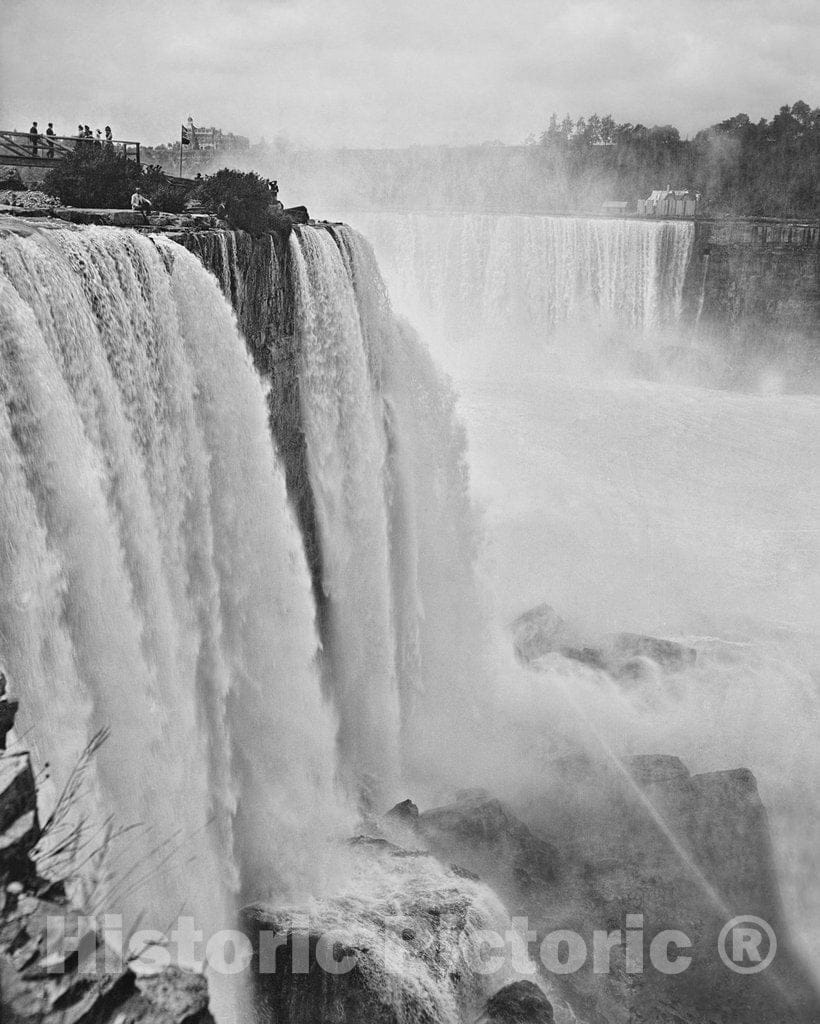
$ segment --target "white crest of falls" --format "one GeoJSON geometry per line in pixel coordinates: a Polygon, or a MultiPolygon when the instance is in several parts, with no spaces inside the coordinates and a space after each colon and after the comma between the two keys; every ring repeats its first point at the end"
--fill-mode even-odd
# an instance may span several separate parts
{"type": "Polygon", "coordinates": [[[117,828],[140,824],[127,838],[127,855],[137,867],[114,892],[97,893],[114,912],[148,907],[154,922],[183,910],[197,913],[204,926],[222,921],[235,892],[251,896],[271,886],[310,884],[310,868],[321,859],[312,828],[318,815],[325,830],[331,821],[334,728],[315,666],[318,645],[309,574],[268,429],[265,395],[227,302],[197,259],[176,244],[127,232],[91,228],[3,236],[0,244],[0,658],[21,700],[20,731],[61,788],[95,730],[107,727],[112,735],[98,753],[92,784],[100,821],[112,815],[117,828]]]}
{"type": "Polygon", "coordinates": [[[303,422],[323,560],[323,588],[327,599],[326,654],[340,723],[340,750],[343,762],[362,784],[387,794],[403,766],[418,775],[429,751],[436,740],[442,764],[458,754],[460,728],[466,727],[480,670],[475,638],[483,633],[474,577],[475,531],[468,490],[464,436],[454,414],[455,396],[413,331],[393,314],[372,251],[363,238],[348,227],[330,230],[301,229],[290,241],[296,295],[303,422]]]}
{"type": "Polygon", "coordinates": [[[681,319],[684,284],[694,241],[694,224],[687,222],[529,215],[389,213],[355,213],[349,218],[372,242],[397,308],[407,313],[437,345],[457,371],[470,362],[529,360],[548,346],[556,346],[570,357],[593,342],[606,350],[621,345],[650,349],[662,343],[664,333],[681,319]]]}
{"type": "Polygon", "coordinates": [[[470,214],[448,215],[409,213],[405,214],[356,214],[351,220],[370,237],[380,257],[385,253],[385,267],[395,267],[402,277],[397,300],[415,302],[420,297],[452,327],[468,323],[488,328],[522,320],[546,331],[568,320],[602,319],[648,328],[680,317],[683,285],[695,231],[691,222],[549,216],[470,214]]]}

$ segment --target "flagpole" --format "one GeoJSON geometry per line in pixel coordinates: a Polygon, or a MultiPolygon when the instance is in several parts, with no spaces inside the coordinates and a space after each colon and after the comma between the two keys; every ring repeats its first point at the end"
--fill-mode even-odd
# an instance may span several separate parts
{"type": "Polygon", "coordinates": [[[183,142],[184,134],[185,130],[183,125],[181,130],[180,145],[179,168],[179,177],[182,178],[182,162],[183,142]]]}

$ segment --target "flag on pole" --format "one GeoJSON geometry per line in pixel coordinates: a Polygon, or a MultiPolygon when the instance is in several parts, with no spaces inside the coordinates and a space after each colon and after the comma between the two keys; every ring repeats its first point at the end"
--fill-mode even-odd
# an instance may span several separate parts
{"type": "Polygon", "coordinates": [[[190,145],[193,143],[193,139],[191,137],[193,134],[193,125],[189,130],[185,125],[181,125],[181,145],[190,145]]]}

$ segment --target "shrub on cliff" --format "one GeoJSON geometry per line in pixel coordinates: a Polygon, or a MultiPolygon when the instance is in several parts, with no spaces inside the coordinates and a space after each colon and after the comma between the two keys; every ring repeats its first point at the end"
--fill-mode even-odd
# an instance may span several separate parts
{"type": "Polygon", "coordinates": [[[154,210],[169,213],[179,214],[184,212],[187,194],[185,189],[165,183],[149,194],[154,210]]]}
{"type": "Polygon", "coordinates": [[[27,187],[21,178],[18,169],[11,167],[0,167],[0,191],[24,191],[27,187]]]}
{"type": "Polygon", "coordinates": [[[45,176],[44,191],[55,196],[66,205],[78,207],[126,209],[130,206],[130,197],[136,186],[145,184],[141,168],[134,162],[106,147],[84,146],[59,161],[45,176]]]}
{"type": "Polygon", "coordinates": [[[268,224],[268,216],[271,196],[266,183],[255,172],[243,172],[227,169],[223,169],[207,177],[199,187],[196,196],[203,206],[213,212],[223,211],[225,217],[232,228],[245,230],[257,234],[263,232],[268,224]]]}

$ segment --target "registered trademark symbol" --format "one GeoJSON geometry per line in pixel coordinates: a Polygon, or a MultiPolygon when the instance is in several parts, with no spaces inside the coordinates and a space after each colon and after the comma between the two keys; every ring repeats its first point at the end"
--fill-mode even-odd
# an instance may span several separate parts
{"type": "Polygon", "coordinates": [[[756,974],[766,969],[774,960],[777,949],[777,938],[771,926],[764,919],[751,915],[742,915],[732,919],[722,928],[718,940],[718,952],[723,963],[736,974],[756,974]]]}

